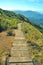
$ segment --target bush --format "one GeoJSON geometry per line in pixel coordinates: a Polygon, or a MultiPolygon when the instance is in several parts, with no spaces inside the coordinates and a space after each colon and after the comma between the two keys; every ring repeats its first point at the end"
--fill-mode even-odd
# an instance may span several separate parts
{"type": "Polygon", "coordinates": [[[25,30],[24,32],[27,33],[29,31],[25,30]]]}
{"type": "Polygon", "coordinates": [[[39,38],[39,37],[35,35],[35,39],[38,40],[39,38]]]}
{"type": "Polygon", "coordinates": [[[0,32],[4,31],[5,29],[5,27],[1,26],[0,27],[0,32]]]}
{"type": "Polygon", "coordinates": [[[15,33],[14,35],[12,31],[8,31],[7,34],[7,36],[15,36],[15,33]]]}
{"type": "Polygon", "coordinates": [[[18,27],[17,28],[17,24],[16,22],[13,26],[12,24],[12,29],[17,29],[18,27]]]}

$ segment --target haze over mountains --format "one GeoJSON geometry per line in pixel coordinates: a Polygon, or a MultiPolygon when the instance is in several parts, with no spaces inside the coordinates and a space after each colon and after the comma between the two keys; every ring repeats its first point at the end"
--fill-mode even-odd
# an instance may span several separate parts
{"type": "Polygon", "coordinates": [[[16,14],[21,14],[25,16],[30,19],[30,21],[36,22],[37,23],[41,23],[39,24],[43,25],[43,14],[40,13],[35,11],[26,11],[14,10],[14,12],[18,13],[16,14]]]}

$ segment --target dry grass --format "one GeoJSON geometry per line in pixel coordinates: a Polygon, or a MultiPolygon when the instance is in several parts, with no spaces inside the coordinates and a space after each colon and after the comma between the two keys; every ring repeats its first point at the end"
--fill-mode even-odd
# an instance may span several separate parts
{"type": "Polygon", "coordinates": [[[22,25],[22,29],[24,33],[27,41],[28,41],[28,48],[29,48],[29,51],[31,56],[31,55],[34,62],[34,65],[43,65],[43,48],[42,47],[43,47],[43,36],[42,33],[37,29],[35,27],[28,23],[25,22],[22,25]],[[34,45],[32,45],[34,43],[34,45]],[[37,61],[35,62],[35,61],[37,61]],[[32,43],[32,44],[31,44],[32,43]]]}
{"type": "Polygon", "coordinates": [[[0,56],[6,55],[5,54],[7,51],[8,53],[10,48],[11,50],[13,39],[14,41],[14,36],[7,36],[7,31],[0,33],[0,56]]]}
{"type": "Polygon", "coordinates": [[[37,29],[35,27],[28,23],[24,22],[22,25],[22,28],[23,32],[27,31],[27,33],[24,33],[27,40],[35,43],[39,45],[41,45],[43,41],[42,40],[42,33],[37,29]]]}

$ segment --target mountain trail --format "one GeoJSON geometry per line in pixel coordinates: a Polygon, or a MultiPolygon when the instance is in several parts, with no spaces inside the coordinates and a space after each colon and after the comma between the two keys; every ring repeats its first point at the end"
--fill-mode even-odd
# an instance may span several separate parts
{"type": "Polygon", "coordinates": [[[21,24],[23,23],[19,23],[18,26],[18,28],[19,29],[15,30],[15,39],[12,45],[11,52],[11,57],[8,58],[8,60],[7,65],[33,65],[32,59],[29,55],[29,51],[25,37],[22,31],[21,30],[21,24]]]}

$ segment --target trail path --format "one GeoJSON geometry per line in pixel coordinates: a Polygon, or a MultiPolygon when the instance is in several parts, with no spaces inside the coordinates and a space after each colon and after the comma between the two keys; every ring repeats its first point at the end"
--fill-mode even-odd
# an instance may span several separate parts
{"type": "Polygon", "coordinates": [[[29,52],[28,47],[26,41],[26,40],[22,31],[21,30],[21,23],[18,24],[18,28],[19,29],[15,30],[15,35],[16,33],[15,38],[15,39],[12,45],[11,52],[11,57],[9,57],[8,61],[8,65],[33,65],[32,60],[33,59],[29,56],[29,52]]]}

